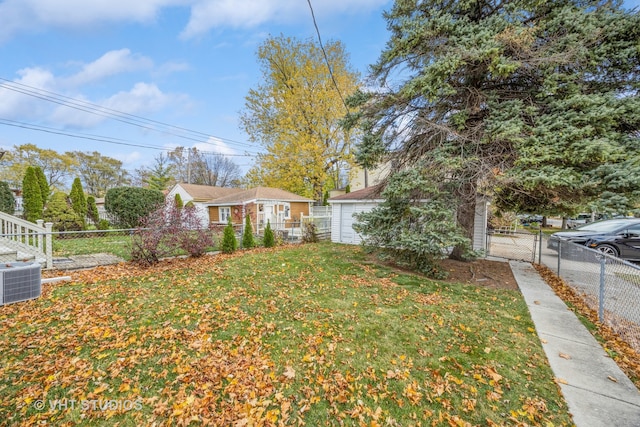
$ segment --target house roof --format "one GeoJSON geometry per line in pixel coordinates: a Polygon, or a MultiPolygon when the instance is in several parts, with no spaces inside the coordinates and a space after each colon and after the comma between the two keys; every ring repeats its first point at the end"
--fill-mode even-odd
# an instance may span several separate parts
{"type": "Polygon", "coordinates": [[[284,190],[268,187],[257,187],[242,191],[210,200],[207,204],[213,206],[241,204],[254,201],[270,201],[293,202],[313,202],[312,199],[306,198],[284,190]]]}
{"type": "Polygon", "coordinates": [[[218,198],[232,194],[242,192],[243,190],[239,188],[221,187],[202,185],[182,183],[176,184],[181,187],[197,202],[203,202],[218,198]]]}
{"type": "Polygon", "coordinates": [[[360,200],[381,200],[382,198],[381,194],[384,187],[382,184],[372,186],[368,187],[355,191],[337,196],[328,199],[329,202],[342,202],[360,200]]]}

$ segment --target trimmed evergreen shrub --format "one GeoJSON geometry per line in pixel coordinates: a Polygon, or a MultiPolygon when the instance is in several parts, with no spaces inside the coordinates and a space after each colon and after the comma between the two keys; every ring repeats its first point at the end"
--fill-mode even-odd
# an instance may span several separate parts
{"type": "Polygon", "coordinates": [[[47,204],[51,190],[47,181],[47,179],[43,171],[40,166],[36,166],[34,169],[36,176],[42,199],[43,207],[47,204]]]}
{"type": "Polygon", "coordinates": [[[98,221],[97,228],[99,230],[108,230],[110,227],[109,221],[106,219],[101,219],[98,221]]]}
{"type": "Polygon", "coordinates": [[[243,248],[248,249],[255,247],[256,245],[255,239],[253,233],[253,229],[251,221],[250,215],[246,215],[245,220],[245,226],[243,234],[242,243],[243,248]]]}
{"type": "Polygon", "coordinates": [[[126,228],[135,228],[141,226],[145,217],[162,205],[164,201],[164,196],[161,191],[135,187],[116,187],[108,190],[105,197],[105,209],[111,216],[117,225],[126,228]]]}
{"type": "Polygon", "coordinates": [[[223,235],[223,239],[221,245],[221,251],[226,254],[233,253],[237,248],[237,241],[232,223],[230,217],[228,222],[224,229],[223,235]]]}
{"type": "Polygon", "coordinates": [[[270,225],[269,219],[265,228],[263,240],[263,246],[266,248],[274,247],[275,245],[275,237],[272,229],[270,225]]]}
{"type": "Polygon", "coordinates": [[[174,199],[175,204],[176,208],[180,209],[180,208],[184,207],[184,204],[182,199],[179,193],[176,193],[174,199]]]}
{"type": "Polygon", "coordinates": [[[16,203],[15,198],[7,182],[0,181],[0,211],[7,213],[14,216],[16,203]]]}
{"type": "Polygon", "coordinates": [[[35,222],[39,219],[43,219],[43,211],[44,207],[42,197],[41,189],[38,182],[35,170],[32,166],[28,166],[22,184],[24,218],[28,221],[35,222]]]}
{"type": "Polygon", "coordinates": [[[77,213],[74,211],[66,194],[62,192],[55,192],[43,213],[44,221],[53,223],[53,230],[58,231],[79,231],[83,229],[83,222],[77,213]]]}
{"type": "Polygon", "coordinates": [[[71,207],[82,220],[83,225],[83,229],[86,228],[85,219],[87,215],[88,208],[87,207],[87,201],[85,197],[80,178],[76,177],[73,182],[69,196],[71,203],[71,207]]]}
{"type": "Polygon", "coordinates": [[[88,196],[86,200],[87,202],[87,216],[96,227],[97,227],[100,221],[99,215],[95,199],[93,196],[88,196]]]}

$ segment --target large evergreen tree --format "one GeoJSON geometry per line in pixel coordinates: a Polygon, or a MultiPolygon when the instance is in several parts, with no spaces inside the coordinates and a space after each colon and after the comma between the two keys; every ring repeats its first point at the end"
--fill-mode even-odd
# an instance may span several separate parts
{"type": "Polygon", "coordinates": [[[22,185],[23,207],[24,218],[29,221],[34,222],[39,219],[43,219],[43,211],[44,207],[41,190],[38,181],[34,167],[30,166],[26,170],[22,185]]]}
{"type": "MultiPolygon", "coordinates": [[[[616,200],[617,206],[634,206],[640,197],[640,163],[638,157],[640,142],[633,134],[640,122],[640,103],[638,95],[640,21],[638,13],[621,10],[619,2],[583,1],[542,2],[535,0],[442,2],[438,1],[399,0],[385,16],[392,36],[372,71],[382,90],[356,94],[349,100],[362,108],[359,116],[349,118],[360,123],[365,133],[357,152],[358,162],[370,168],[383,159],[391,161],[395,170],[421,168],[438,192],[406,192],[407,197],[427,199],[442,192],[450,195],[450,206],[456,207],[457,222],[468,239],[472,238],[477,193],[495,195],[498,207],[543,213],[567,214],[590,201],[616,200]]],[[[468,247],[459,243],[450,256],[461,259],[468,247]]]]}

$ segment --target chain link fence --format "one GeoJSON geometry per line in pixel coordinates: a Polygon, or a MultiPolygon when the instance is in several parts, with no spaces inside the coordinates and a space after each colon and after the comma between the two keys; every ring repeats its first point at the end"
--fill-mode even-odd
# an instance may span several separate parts
{"type": "Polygon", "coordinates": [[[537,262],[536,257],[539,252],[540,241],[541,237],[539,233],[519,232],[502,229],[500,230],[493,230],[487,233],[487,240],[486,251],[487,255],[497,257],[516,260],[521,260],[529,262],[537,262]]]}
{"type": "Polygon", "coordinates": [[[636,351],[640,351],[640,266],[580,245],[560,240],[557,249],[548,247],[548,237],[542,233],[494,231],[488,234],[486,253],[490,256],[537,263],[547,266],[580,296],[589,307],[598,313],[600,322],[610,327],[636,351]]]}
{"type": "Polygon", "coordinates": [[[610,327],[636,351],[640,351],[640,266],[580,245],[560,240],[557,252],[550,249],[543,245],[540,258],[543,264],[554,271],[561,278],[580,296],[590,308],[598,312],[599,321],[610,327]]]}

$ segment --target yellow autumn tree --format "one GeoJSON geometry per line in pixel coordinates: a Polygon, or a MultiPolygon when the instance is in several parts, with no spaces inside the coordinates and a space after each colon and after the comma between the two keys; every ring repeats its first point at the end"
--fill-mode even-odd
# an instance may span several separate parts
{"type": "Polygon", "coordinates": [[[303,41],[293,38],[281,36],[268,38],[259,48],[257,54],[262,74],[262,82],[245,96],[245,108],[241,115],[241,126],[247,133],[251,141],[262,145],[266,151],[259,155],[254,166],[247,174],[249,184],[276,187],[321,201],[324,189],[339,186],[342,172],[349,169],[353,161],[351,148],[353,135],[340,126],[340,120],[348,113],[343,99],[354,92],[358,86],[359,73],[351,70],[343,45],[338,41],[326,43],[323,47],[311,40],[303,41]]]}

